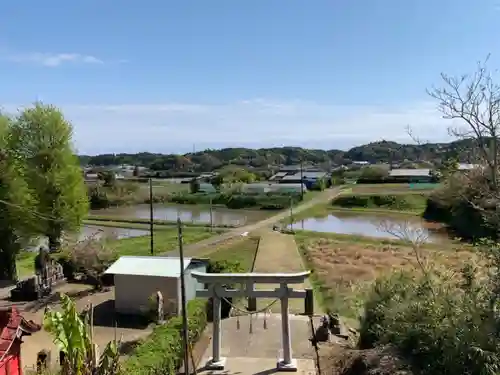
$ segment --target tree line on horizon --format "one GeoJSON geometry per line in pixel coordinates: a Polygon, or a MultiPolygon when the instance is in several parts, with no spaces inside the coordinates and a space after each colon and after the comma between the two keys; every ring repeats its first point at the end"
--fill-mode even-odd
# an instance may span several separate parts
{"type": "Polygon", "coordinates": [[[93,156],[87,155],[79,155],[81,165],[101,166],[122,165],[132,165],[143,166],[157,171],[198,172],[212,171],[228,165],[235,165],[252,168],[266,168],[270,165],[296,165],[300,163],[318,165],[328,167],[335,165],[349,164],[354,161],[366,161],[372,163],[399,163],[405,161],[424,161],[439,164],[448,159],[452,158],[462,162],[475,162],[471,150],[473,149],[471,140],[460,140],[449,143],[401,144],[390,141],[384,141],[374,142],[352,148],[346,151],[334,149],[330,150],[310,149],[298,147],[263,148],[259,149],[239,148],[209,149],[195,153],[177,154],[165,154],[144,152],[136,153],[101,154],[93,156]]]}

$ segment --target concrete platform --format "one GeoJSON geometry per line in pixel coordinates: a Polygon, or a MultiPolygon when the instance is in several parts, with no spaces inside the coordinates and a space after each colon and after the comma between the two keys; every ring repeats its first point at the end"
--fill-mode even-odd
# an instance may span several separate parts
{"type": "MultiPolygon", "coordinates": [[[[235,357],[226,358],[225,368],[222,370],[209,370],[205,369],[202,361],[201,367],[197,370],[197,374],[224,375],[264,375],[278,373],[284,373],[277,370],[277,359],[269,358],[236,357],[235,357]]],[[[308,375],[316,375],[316,369],[314,360],[310,359],[297,359],[297,371],[293,374],[308,375]]]]}
{"type": "MultiPolygon", "coordinates": [[[[221,356],[225,358],[225,366],[223,370],[210,370],[206,368],[212,354],[212,346],[209,345],[198,366],[198,373],[205,374],[232,374],[245,375],[256,374],[263,375],[281,372],[277,370],[278,360],[282,357],[281,334],[281,314],[265,314],[260,313],[253,316],[239,316],[239,330],[237,324],[238,318],[234,317],[221,321],[221,356]],[[250,333],[250,320],[253,328],[250,333]],[[264,319],[267,323],[264,329],[264,319]]],[[[290,315],[292,350],[292,357],[296,360],[297,370],[293,373],[302,374],[316,374],[315,361],[315,353],[309,340],[311,333],[309,318],[304,316],[290,315]]],[[[319,318],[315,318],[315,327],[318,323],[319,318]]],[[[207,326],[210,335],[211,323],[207,326]]],[[[290,369],[285,369],[285,372],[290,372],[290,369]]]]}

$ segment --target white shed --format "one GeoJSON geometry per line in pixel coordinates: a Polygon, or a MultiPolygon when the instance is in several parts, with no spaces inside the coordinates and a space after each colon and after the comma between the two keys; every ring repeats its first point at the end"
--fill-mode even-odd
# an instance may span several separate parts
{"type": "MultiPolygon", "coordinates": [[[[145,314],[151,309],[150,297],[160,291],[163,296],[165,315],[180,314],[181,299],[180,284],[180,257],[128,256],[122,256],[105,271],[105,273],[114,275],[115,310],[119,313],[128,314],[145,314]]],[[[192,270],[206,272],[207,261],[191,258],[184,258],[184,270],[187,302],[195,298],[196,290],[204,288],[191,275],[192,270]]]]}
{"type": "Polygon", "coordinates": [[[246,184],[241,187],[241,192],[244,194],[263,194],[269,192],[271,184],[269,183],[249,183],[251,184],[246,184]]]}

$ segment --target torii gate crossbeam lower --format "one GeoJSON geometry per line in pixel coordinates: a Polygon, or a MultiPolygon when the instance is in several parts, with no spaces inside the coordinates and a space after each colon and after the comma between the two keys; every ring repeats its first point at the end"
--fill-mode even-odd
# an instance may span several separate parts
{"type": "Polygon", "coordinates": [[[224,369],[225,359],[220,356],[221,344],[221,299],[232,297],[265,298],[271,298],[280,299],[281,303],[282,335],[283,357],[277,364],[278,370],[287,371],[297,371],[296,361],[292,357],[289,314],[288,313],[289,298],[306,298],[306,290],[295,290],[287,286],[290,284],[301,284],[310,276],[310,271],[295,273],[204,273],[194,271],[191,274],[199,283],[208,284],[208,289],[201,290],[197,290],[196,297],[208,297],[213,299],[213,322],[212,357],[207,365],[208,369],[224,369]],[[265,290],[256,290],[253,284],[279,284],[280,288],[265,290]],[[233,284],[241,285],[240,289],[225,289],[223,285],[233,284]]]}

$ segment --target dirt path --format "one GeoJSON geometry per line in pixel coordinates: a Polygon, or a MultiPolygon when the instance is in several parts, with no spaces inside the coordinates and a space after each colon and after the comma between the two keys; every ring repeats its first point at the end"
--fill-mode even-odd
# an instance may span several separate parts
{"type": "MultiPolygon", "coordinates": [[[[268,273],[288,273],[304,271],[305,269],[302,259],[293,236],[274,231],[267,230],[262,233],[253,270],[253,272],[268,273]]],[[[304,313],[304,299],[291,299],[289,303],[289,310],[291,313],[298,314],[304,313]]],[[[270,299],[261,299],[256,302],[258,310],[263,309],[274,301],[270,299]]],[[[304,289],[311,288],[311,283],[307,280],[302,284],[290,284],[291,288],[304,289]]],[[[279,287],[279,284],[261,284],[256,286],[259,289],[270,289],[279,287]]],[[[280,305],[278,301],[269,308],[271,312],[280,312],[280,305]]],[[[315,304],[315,311],[319,312],[318,304],[315,304]]]]}
{"type": "MultiPolygon", "coordinates": [[[[257,231],[261,229],[270,227],[277,222],[288,217],[289,213],[287,209],[277,214],[268,218],[252,224],[234,229],[224,233],[193,244],[187,245],[184,249],[185,256],[195,256],[200,249],[210,246],[222,243],[235,237],[240,236],[244,233],[257,231]]],[[[314,198],[299,205],[293,208],[294,214],[297,214],[318,204],[331,200],[341,193],[340,187],[338,187],[331,189],[327,189],[314,198]]],[[[178,250],[174,250],[159,255],[166,256],[178,256],[178,250]]]]}

